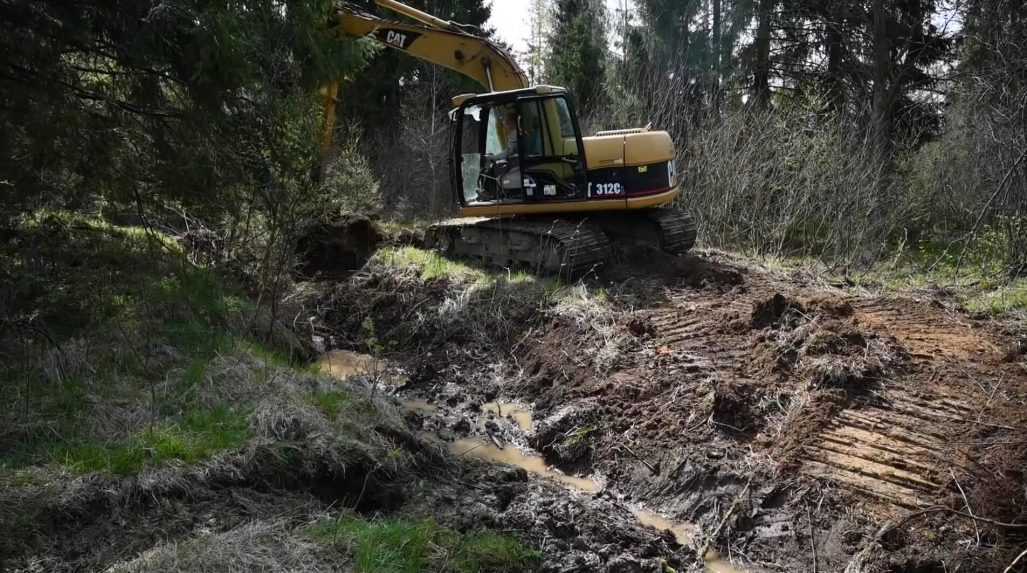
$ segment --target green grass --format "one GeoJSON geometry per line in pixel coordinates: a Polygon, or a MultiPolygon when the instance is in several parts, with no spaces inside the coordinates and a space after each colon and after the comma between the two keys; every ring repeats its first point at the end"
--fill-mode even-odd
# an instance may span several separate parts
{"type": "Polygon", "coordinates": [[[511,537],[488,532],[462,534],[442,527],[430,520],[385,519],[368,521],[350,516],[322,521],[310,527],[309,532],[313,538],[324,543],[350,547],[356,562],[356,570],[362,573],[415,573],[423,571],[436,571],[460,573],[497,572],[514,572],[534,570],[539,565],[540,554],[511,537]]]}
{"type": "Polygon", "coordinates": [[[310,396],[310,401],[332,421],[336,420],[342,411],[353,404],[351,396],[347,393],[340,391],[331,391],[327,392],[314,394],[310,396]]]}
{"type": "Polygon", "coordinates": [[[486,269],[471,265],[463,261],[447,258],[434,251],[408,246],[380,249],[373,258],[380,263],[395,267],[414,267],[418,269],[421,278],[426,281],[444,279],[468,283],[490,283],[501,280],[514,284],[549,282],[549,279],[541,279],[530,273],[521,270],[509,272],[502,269],[486,269]]]}
{"type": "Polygon", "coordinates": [[[1013,313],[1020,313],[1027,312],[1027,279],[1019,279],[1008,284],[1000,286],[991,290],[981,290],[966,296],[964,304],[970,312],[984,313],[998,316],[1013,313]]]}
{"type": "Polygon", "coordinates": [[[213,270],[192,265],[173,237],[136,228],[115,226],[96,218],[60,212],[41,212],[24,220],[18,229],[18,240],[0,244],[0,281],[10,284],[7,301],[16,319],[32,323],[31,336],[0,338],[0,353],[14,358],[0,365],[0,408],[9,414],[0,420],[26,429],[24,434],[0,447],[0,471],[56,462],[80,472],[97,471],[124,474],[172,459],[192,464],[218,450],[240,446],[247,435],[244,415],[229,409],[204,410],[195,400],[215,357],[232,352],[251,355],[271,366],[300,368],[277,348],[258,342],[239,328],[256,308],[235,285],[213,270]],[[128,429],[129,438],[98,439],[90,430],[94,416],[103,416],[104,404],[130,405],[134,403],[152,406],[157,417],[145,427],[128,429]],[[55,359],[63,365],[57,378],[43,367],[55,359]],[[161,388],[159,403],[151,405],[155,384],[161,388]]]}
{"type": "Polygon", "coordinates": [[[189,413],[178,423],[164,423],[145,430],[125,442],[108,444],[87,442],[58,446],[50,452],[51,461],[78,473],[103,472],[119,475],[128,475],[137,473],[148,465],[157,465],[173,460],[193,464],[221,451],[241,447],[250,436],[246,414],[223,407],[189,413]]]}

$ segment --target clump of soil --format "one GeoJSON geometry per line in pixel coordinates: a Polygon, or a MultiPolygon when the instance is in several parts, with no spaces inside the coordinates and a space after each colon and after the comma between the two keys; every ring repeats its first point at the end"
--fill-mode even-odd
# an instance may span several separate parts
{"type": "Polygon", "coordinates": [[[534,434],[529,437],[529,444],[543,455],[547,462],[569,472],[576,473],[585,473],[590,471],[595,453],[595,445],[602,432],[594,405],[585,402],[562,408],[541,422],[534,434]]]}
{"type": "Polygon", "coordinates": [[[802,304],[779,293],[776,293],[771,297],[754,304],[750,324],[753,329],[788,327],[804,316],[806,311],[802,304]]]}
{"type": "Polygon", "coordinates": [[[296,252],[300,261],[298,272],[301,276],[333,276],[361,268],[372,255],[384,237],[375,223],[365,216],[357,215],[347,215],[328,223],[318,223],[309,228],[299,239],[296,246],[296,252]]]}
{"type": "Polygon", "coordinates": [[[708,390],[703,400],[701,410],[709,412],[708,419],[720,429],[730,430],[729,434],[734,434],[744,437],[750,437],[756,434],[762,427],[764,421],[762,415],[755,410],[763,393],[760,389],[750,384],[733,381],[715,383],[711,381],[708,385],[708,390]]]}

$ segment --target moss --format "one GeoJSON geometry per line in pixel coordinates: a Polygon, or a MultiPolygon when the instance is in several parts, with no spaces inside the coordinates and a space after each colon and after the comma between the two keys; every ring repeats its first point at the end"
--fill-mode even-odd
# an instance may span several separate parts
{"type": "Polygon", "coordinates": [[[424,571],[440,571],[460,573],[531,571],[539,566],[540,554],[524,545],[515,538],[484,531],[467,534],[462,534],[440,526],[431,520],[383,519],[371,521],[352,517],[324,520],[310,527],[309,532],[313,538],[324,543],[351,548],[359,572],[413,573],[424,571]]]}
{"type": "Polygon", "coordinates": [[[299,371],[313,374],[318,372],[316,366],[308,364],[297,358],[287,353],[257,341],[244,337],[240,337],[235,340],[235,348],[248,353],[256,358],[266,365],[285,368],[290,368],[299,371]]]}

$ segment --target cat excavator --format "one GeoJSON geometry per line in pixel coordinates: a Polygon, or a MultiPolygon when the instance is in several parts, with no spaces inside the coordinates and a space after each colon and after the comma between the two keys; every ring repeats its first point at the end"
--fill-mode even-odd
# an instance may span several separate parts
{"type": "MultiPolygon", "coordinates": [[[[677,255],[693,247],[697,233],[691,217],[671,205],[680,194],[674,144],[667,132],[641,128],[604,131],[583,138],[570,94],[564,88],[546,85],[532,86],[512,56],[474,27],[444,20],[394,0],[376,0],[377,5],[414,21],[395,21],[382,18],[348,2],[339,5],[332,25],[339,35],[352,38],[370,37],[388,47],[461,73],[482,85],[487,92],[454,96],[450,116],[452,126],[451,181],[460,216],[435,224],[426,231],[426,243],[446,255],[480,258],[499,266],[522,264],[544,274],[579,276],[605,263],[614,243],[643,243],[677,255]]],[[[322,145],[324,151],[331,149],[339,82],[325,87],[325,125],[322,145]]]]}

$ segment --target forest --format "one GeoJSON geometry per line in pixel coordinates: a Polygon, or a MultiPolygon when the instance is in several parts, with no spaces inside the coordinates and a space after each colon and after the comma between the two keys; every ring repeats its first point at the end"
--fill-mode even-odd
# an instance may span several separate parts
{"type": "MultiPolygon", "coordinates": [[[[410,0],[404,3],[441,19],[442,32],[508,57],[530,86],[517,101],[568,101],[538,144],[575,150],[530,162],[523,110],[512,123],[478,114],[473,120],[515,141],[483,141],[476,182],[467,184],[468,109],[501,92],[373,33],[353,38],[340,23],[346,14],[416,30],[413,41],[427,43],[433,25],[370,0],[0,0],[0,533],[0,571],[701,571],[1027,571],[1027,53],[1027,3],[1007,0],[517,0],[526,33],[516,47],[502,43],[492,13],[501,0],[410,0]],[[617,138],[622,165],[631,138],[666,134],[671,144],[658,169],[675,195],[651,211],[687,219],[685,249],[668,250],[668,227],[655,226],[657,248],[612,233],[634,224],[629,211],[508,211],[466,198],[487,165],[545,166],[559,181],[553,196],[599,182],[593,141],[617,138]],[[555,273],[494,254],[484,227],[458,227],[468,214],[495,222],[511,245],[548,224],[533,256],[603,220],[589,248],[603,251],[600,262],[555,273]]],[[[656,177],[640,166],[603,191],[656,177]]]]}

